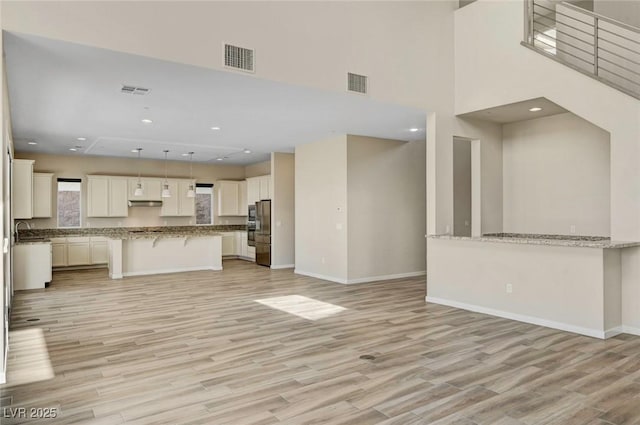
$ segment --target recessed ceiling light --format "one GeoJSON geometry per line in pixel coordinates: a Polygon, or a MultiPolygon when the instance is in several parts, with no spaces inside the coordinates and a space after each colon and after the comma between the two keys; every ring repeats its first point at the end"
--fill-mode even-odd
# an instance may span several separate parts
{"type": "Polygon", "coordinates": [[[189,153],[183,153],[180,155],[184,157],[189,156],[189,153]]]}
{"type": "Polygon", "coordinates": [[[30,141],[29,143],[28,141],[28,145],[37,145],[38,143],[34,141],[30,141]]]}
{"type": "Polygon", "coordinates": [[[141,122],[147,124],[149,124],[153,122],[152,120],[148,119],[144,118],[146,119],[142,119],[141,122]]]}
{"type": "Polygon", "coordinates": [[[420,130],[417,128],[412,128],[408,131],[412,132],[416,132],[420,130]]]}
{"type": "Polygon", "coordinates": [[[210,128],[212,129],[210,130],[220,130],[220,127],[216,126],[214,126],[210,128]]]}
{"type": "Polygon", "coordinates": [[[252,151],[249,149],[245,149],[242,151],[246,154],[250,154],[252,151]]]}
{"type": "Polygon", "coordinates": [[[218,161],[222,161],[223,159],[224,158],[219,158],[221,157],[215,159],[218,161]]]}
{"type": "Polygon", "coordinates": [[[70,151],[74,151],[74,152],[78,150],[77,148],[69,148],[70,151]]]}
{"type": "Polygon", "coordinates": [[[138,153],[138,149],[132,149],[131,152],[134,153],[138,153]]]}
{"type": "Polygon", "coordinates": [[[528,110],[531,112],[537,112],[542,110],[542,108],[540,107],[533,107],[528,110]]]}
{"type": "Polygon", "coordinates": [[[77,140],[80,141],[85,141],[88,140],[84,137],[78,137],[77,140]]]}

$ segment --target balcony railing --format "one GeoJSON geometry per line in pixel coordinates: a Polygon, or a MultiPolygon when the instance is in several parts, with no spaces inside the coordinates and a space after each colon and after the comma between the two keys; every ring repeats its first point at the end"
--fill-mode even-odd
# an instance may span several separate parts
{"type": "Polygon", "coordinates": [[[597,79],[640,100],[640,29],[564,2],[559,3],[545,0],[526,0],[525,45],[549,57],[597,79]]]}

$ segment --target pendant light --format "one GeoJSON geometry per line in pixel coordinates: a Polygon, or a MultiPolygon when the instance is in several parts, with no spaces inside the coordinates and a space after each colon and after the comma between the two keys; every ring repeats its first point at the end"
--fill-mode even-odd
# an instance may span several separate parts
{"type": "Polygon", "coordinates": [[[138,162],[138,174],[137,185],[134,194],[134,196],[139,197],[144,195],[144,193],[143,188],[141,183],[140,168],[140,164],[141,154],[142,148],[137,148],[138,162]]]}
{"type": "Polygon", "coordinates": [[[194,198],[195,196],[195,190],[193,180],[193,179],[192,159],[194,152],[189,152],[190,160],[190,183],[189,188],[187,192],[187,197],[190,198],[194,198]]]}
{"type": "Polygon", "coordinates": [[[163,189],[161,195],[162,198],[170,198],[171,194],[169,188],[167,176],[167,155],[169,151],[170,150],[164,150],[165,162],[165,180],[163,185],[163,189]]]}

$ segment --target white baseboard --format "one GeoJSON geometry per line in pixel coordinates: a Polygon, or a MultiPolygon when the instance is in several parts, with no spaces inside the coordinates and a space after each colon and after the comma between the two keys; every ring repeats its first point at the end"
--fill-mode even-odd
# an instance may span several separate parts
{"type": "Polygon", "coordinates": [[[607,339],[623,333],[625,333],[622,326],[620,326],[613,328],[609,329],[604,332],[604,339],[607,339]]]}
{"type": "Polygon", "coordinates": [[[198,266],[196,267],[174,268],[169,269],[153,270],[148,270],[132,272],[124,272],[122,275],[126,277],[140,276],[147,275],[164,274],[173,273],[193,271],[202,271],[206,270],[213,271],[218,271],[222,270],[222,267],[214,267],[198,266]]]}
{"type": "Polygon", "coordinates": [[[288,269],[295,268],[295,264],[286,264],[284,265],[271,265],[270,268],[273,269],[288,269]]]}
{"type": "Polygon", "coordinates": [[[115,279],[122,279],[123,277],[123,275],[121,274],[109,274],[110,279],[114,280],[115,279]]]}
{"type": "Polygon", "coordinates": [[[418,271],[414,272],[410,272],[390,275],[386,275],[367,277],[363,278],[351,279],[347,279],[347,284],[352,284],[372,282],[405,278],[410,277],[424,276],[426,273],[426,271],[418,271]]]}
{"type": "Polygon", "coordinates": [[[6,382],[6,376],[5,372],[1,372],[3,373],[0,373],[0,384],[5,384],[6,382]]]}
{"type": "Polygon", "coordinates": [[[600,330],[587,328],[550,320],[499,310],[445,299],[428,296],[424,298],[427,302],[444,305],[471,311],[490,315],[527,323],[575,333],[606,340],[608,332],[613,337],[619,328],[612,329],[605,332],[600,330]]]}
{"type": "Polygon", "coordinates": [[[396,279],[404,278],[409,277],[421,276],[425,275],[425,271],[411,272],[398,274],[388,275],[375,276],[363,278],[351,279],[345,279],[308,272],[297,269],[295,269],[294,273],[334,282],[344,284],[355,284],[372,282],[396,279]]]}
{"type": "Polygon", "coordinates": [[[310,272],[303,271],[298,269],[294,269],[294,273],[297,274],[303,275],[320,279],[338,283],[345,284],[348,282],[344,279],[336,278],[337,277],[328,276],[310,272]]]}
{"type": "Polygon", "coordinates": [[[636,327],[628,326],[624,325],[620,328],[622,328],[622,333],[630,334],[638,336],[640,336],[640,328],[636,327]]]}

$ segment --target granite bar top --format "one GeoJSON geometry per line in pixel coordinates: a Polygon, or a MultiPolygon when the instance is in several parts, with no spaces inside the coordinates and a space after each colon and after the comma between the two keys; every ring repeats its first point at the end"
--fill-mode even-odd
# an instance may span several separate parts
{"type": "Polygon", "coordinates": [[[477,237],[473,237],[455,236],[447,234],[435,235],[428,235],[432,239],[440,239],[470,241],[519,244],[557,246],[613,249],[640,246],[640,241],[611,241],[609,237],[591,236],[561,235],[531,234],[499,233],[492,233],[477,237]]]}
{"type": "Polygon", "coordinates": [[[221,232],[232,231],[246,231],[246,225],[212,225],[210,226],[172,226],[150,227],[132,227],[98,228],[58,229],[26,229],[20,231],[20,237],[24,240],[18,243],[30,243],[29,238],[44,238],[46,239],[58,237],[81,237],[100,236],[117,239],[166,238],[184,237],[213,236],[217,235],[221,232]]]}

